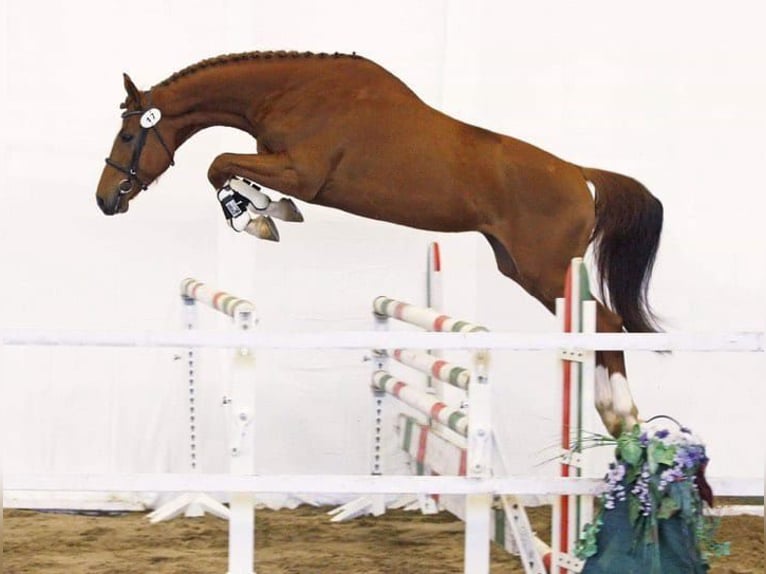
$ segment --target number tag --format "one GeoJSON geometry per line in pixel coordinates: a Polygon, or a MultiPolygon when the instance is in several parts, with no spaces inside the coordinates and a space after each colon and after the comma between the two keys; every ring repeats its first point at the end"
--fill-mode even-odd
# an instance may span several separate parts
{"type": "Polygon", "coordinates": [[[141,127],[146,129],[151,128],[158,124],[161,118],[161,113],[159,109],[155,108],[150,108],[143,113],[140,119],[140,123],[141,127]]]}

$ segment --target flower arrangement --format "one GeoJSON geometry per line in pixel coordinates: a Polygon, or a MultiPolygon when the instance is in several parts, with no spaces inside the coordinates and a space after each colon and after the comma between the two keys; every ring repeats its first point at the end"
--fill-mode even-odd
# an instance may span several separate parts
{"type": "Polygon", "coordinates": [[[594,437],[594,443],[616,445],[616,461],[612,463],[605,478],[606,488],[600,497],[600,508],[593,523],[585,526],[575,553],[584,560],[599,553],[599,546],[613,533],[601,531],[612,510],[627,505],[627,519],[632,530],[632,552],[648,553],[652,571],[661,572],[660,559],[663,521],[676,520],[676,527],[683,530],[683,540],[691,540],[690,553],[697,555],[691,558],[706,569],[709,557],[729,554],[729,544],[715,541],[716,520],[703,514],[704,501],[712,507],[712,493],[704,477],[704,471],[708,461],[704,445],[690,430],[679,425],[679,429],[673,431],[650,424],[656,417],[625,432],[616,439],[600,436],[594,437]]]}

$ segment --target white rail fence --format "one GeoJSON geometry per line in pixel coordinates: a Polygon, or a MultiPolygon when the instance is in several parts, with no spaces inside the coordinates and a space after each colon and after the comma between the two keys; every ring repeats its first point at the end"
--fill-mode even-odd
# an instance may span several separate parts
{"type": "MultiPolygon", "coordinates": [[[[367,350],[371,348],[448,349],[522,351],[545,351],[565,349],[699,352],[766,353],[766,332],[718,333],[596,334],[481,332],[469,333],[413,332],[400,331],[280,332],[152,331],[15,330],[0,328],[0,345],[15,346],[95,347],[248,348],[252,350],[283,350],[330,349],[367,350]]],[[[121,491],[132,492],[149,491],[168,492],[194,490],[228,492],[281,493],[299,492],[312,493],[436,493],[463,494],[481,492],[500,494],[585,494],[595,492],[600,482],[589,479],[524,477],[489,478],[349,475],[244,476],[187,474],[141,475],[48,474],[44,475],[5,474],[4,490],[121,491]]],[[[760,479],[720,478],[710,480],[719,495],[763,496],[763,484],[760,479]]]]}
{"type": "MultiPolygon", "coordinates": [[[[591,334],[470,332],[462,333],[389,331],[272,333],[243,331],[225,333],[201,331],[134,331],[20,330],[0,329],[0,346],[47,346],[215,348],[248,349],[249,354],[260,349],[293,351],[309,349],[336,349],[359,350],[395,348],[530,351],[562,350],[612,350],[702,352],[766,352],[766,334],[762,332],[734,333],[591,334]]],[[[255,475],[238,468],[233,474],[5,474],[4,491],[139,492],[227,492],[235,500],[243,497],[249,508],[254,494],[417,494],[428,495],[436,493],[473,496],[504,495],[574,495],[597,494],[602,486],[602,480],[583,478],[547,478],[524,476],[467,476],[283,475],[255,475]]],[[[763,478],[730,478],[712,477],[709,482],[718,496],[764,496],[763,478]]],[[[250,555],[234,559],[233,563],[249,565],[253,559],[250,555]]],[[[230,574],[249,573],[248,565],[241,570],[231,569],[230,574]]],[[[251,532],[250,515],[241,520],[251,532]]]]}
{"type": "Polygon", "coordinates": [[[766,352],[766,332],[698,333],[653,333],[649,334],[605,333],[584,334],[561,333],[477,332],[473,333],[348,331],[302,332],[231,332],[166,330],[162,331],[100,331],[76,330],[0,329],[0,345],[17,346],[43,346],[98,347],[243,348],[281,350],[333,349],[362,350],[375,348],[446,349],[525,351],[547,351],[565,349],[586,350],[665,351],[691,352],[766,352]]]}

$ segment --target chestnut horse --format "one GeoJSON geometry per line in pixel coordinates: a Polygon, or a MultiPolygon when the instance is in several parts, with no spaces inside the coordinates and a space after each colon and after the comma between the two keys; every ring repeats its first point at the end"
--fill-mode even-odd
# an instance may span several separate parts
{"type": "MultiPolygon", "coordinates": [[[[306,202],[337,208],[361,216],[439,232],[479,231],[489,241],[500,270],[553,312],[556,298],[562,296],[567,265],[592,243],[605,301],[598,306],[597,329],[601,332],[650,332],[656,329],[645,296],[662,229],[662,205],[642,184],[623,175],[571,164],[525,142],[458,121],[426,105],[399,79],[375,63],[355,55],[254,52],[207,59],[178,72],[148,91],[139,91],[126,74],[124,80],[127,97],[121,126],[97,187],[97,203],[107,216],[128,211],[129,202],[172,164],[175,150],[194,134],[209,126],[228,126],[245,131],[257,139],[257,154],[222,153],[213,160],[207,176],[214,189],[219,191],[236,175],[306,202]]],[[[596,406],[607,429],[614,435],[636,423],[638,414],[626,381],[623,352],[597,352],[596,406]]]]}

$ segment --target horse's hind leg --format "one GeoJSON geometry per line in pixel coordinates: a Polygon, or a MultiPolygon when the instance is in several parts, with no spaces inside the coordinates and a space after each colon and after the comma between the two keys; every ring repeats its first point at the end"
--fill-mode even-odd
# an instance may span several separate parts
{"type": "Polygon", "coordinates": [[[495,236],[489,233],[483,233],[484,237],[489,243],[493,251],[498,269],[502,274],[516,282],[519,280],[517,267],[509,252],[495,236]]]}
{"type": "MultiPolygon", "coordinates": [[[[633,399],[626,376],[624,353],[620,351],[596,351],[595,401],[596,407],[605,426],[611,435],[616,437],[625,430],[631,429],[638,421],[638,411],[633,399]]],[[[615,314],[599,303],[597,310],[597,332],[623,332],[621,319],[615,314]]]]}
{"type": "MultiPolygon", "coordinates": [[[[605,427],[611,435],[617,436],[624,430],[630,429],[637,421],[638,414],[627,381],[623,351],[597,351],[596,358],[595,405],[605,427]]],[[[569,260],[563,260],[560,265],[549,264],[549,270],[537,274],[534,280],[520,272],[517,263],[501,241],[491,234],[484,233],[494,252],[498,268],[503,274],[516,282],[551,311],[555,313],[555,302],[557,297],[563,297],[566,270],[569,260]]],[[[597,309],[597,332],[622,332],[622,321],[618,316],[599,303],[597,309]]]]}

